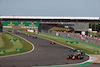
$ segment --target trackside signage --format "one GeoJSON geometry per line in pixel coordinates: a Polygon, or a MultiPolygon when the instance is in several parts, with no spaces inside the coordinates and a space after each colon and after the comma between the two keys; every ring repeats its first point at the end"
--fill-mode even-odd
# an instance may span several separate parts
{"type": "Polygon", "coordinates": [[[3,24],[3,26],[28,26],[35,27],[39,27],[39,23],[38,22],[34,23],[36,22],[8,22],[4,21],[3,24]]]}

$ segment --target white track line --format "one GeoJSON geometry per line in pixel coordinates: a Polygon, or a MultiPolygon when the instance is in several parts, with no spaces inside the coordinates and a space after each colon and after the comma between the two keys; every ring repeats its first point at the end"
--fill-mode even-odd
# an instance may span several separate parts
{"type": "MultiPolygon", "coordinates": [[[[11,56],[23,55],[23,54],[27,54],[33,51],[35,49],[35,46],[31,42],[20,36],[16,35],[16,34],[13,34],[9,32],[8,33],[10,33],[10,34],[14,35],[20,38],[21,38],[29,43],[33,46],[33,49],[27,52],[24,52],[24,53],[14,54],[14,55],[0,56],[0,58],[4,58],[4,57],[11,57],[11,56]]],[[[7,31],[6,31],[7,32],[7,31]]]]}
{"type": "MultiPolygon", "coordinates": [[[[88,54],[85,54],[89,56],[89,60],[79,63],[74,63],[77,64],[82,64],[88,62],[92,62],[97,60],[97,57],[96,59],[92,59],[96,57],[92,57],[88,54]]],[[[71,48],[72,50],[72,47],[67,46],[57,42],[53,41],[53,40],[42,37],[37,36],[37,37],[51,41],[55,42],[56,43],[65,47],[71,48]]],[[[53,66],[63,66],[61,65],[50,65],[53,66]]],[[[69,65],[75,65],[73,64],[66,64],[69,65]]],[[[41,67],[39,66],[32,66],[35,67],[41,67]]],[[[34,35],[29,34],[32,36],[34,35]]],[[[24,32],[19,32],[22,33],[24,32]]],[[[27,32],[26,34],[28,34],[27,32]]],[[[46,67],[45,65],[44,67],[46,67]]],[[[43,67],[43,66],[42,65],[42,67],[43,67]]]]}

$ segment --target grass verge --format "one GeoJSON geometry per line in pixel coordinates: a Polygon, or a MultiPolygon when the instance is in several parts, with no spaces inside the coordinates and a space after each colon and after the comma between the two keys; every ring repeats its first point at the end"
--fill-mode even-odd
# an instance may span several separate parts
{"type": "Polygon", "coordinates": [[[4,44],[2,45],[4,46],[0,47],[0,50],[5,50],[7,52],[4,54],[0,54],[0,56],[10,55],[15,54],[21,53],[29,51],[33,49],[33,46],[29,43],[22,39],[9,33],[5,32],[4,31],[2,36],[0,36],[0,38],[3,40],[0,40],[0,44],[4,44]],[[9,39],[14,39],[12,38],[17,39],[21,39],[21,42],[9,42],[9,39]],[[20,48],[22,50],[20,51],[16,51],[16,48],[20,48]]]}

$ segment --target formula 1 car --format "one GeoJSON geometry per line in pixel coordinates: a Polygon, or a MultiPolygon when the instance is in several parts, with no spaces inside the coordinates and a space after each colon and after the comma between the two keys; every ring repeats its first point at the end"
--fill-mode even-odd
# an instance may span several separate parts
{"type": "Polygon", "coordinates": [[[78,55],[85,55],[85,53],[81,50],[77,50],[73,48],[73,49],[70,50],[70,52],[77,52],[78,55]]]}
{"type": "Polygon", "coordinates": [[[52,45],[56,44],[55,43],[51,41],[50,44],[52,45]]]}
{"type": "Polygon", "coordinates": [[[83,55],[84,57],[85,53],[83,51],[79,50],[77,50],[77,54],[79,55],[83,55]]]}
{"type": "Polygon", "coordinates": [[[35,36],[33,36],[33,38],[38,38],[35,36]]]}
{"type": "Polygon", "coordinates": [[[28,34],[27,36],[30,37],[32,36],[28,34]]]}
{"type": "Polygon", "coordinates": [[[74,52],[78,51],[74,48],[70,50],[70,52],[74,52]]]}
{"type": "Polygon", "coordinates": [[[72,60],[83,59],[85,57],[82,55],[68,55],[67,58],[67,60],[72,59],[72,60]]]}

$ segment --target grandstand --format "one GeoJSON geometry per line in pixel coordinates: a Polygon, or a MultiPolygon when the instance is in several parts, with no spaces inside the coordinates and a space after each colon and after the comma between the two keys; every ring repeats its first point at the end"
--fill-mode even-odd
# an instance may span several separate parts
{"type": "Polygon", "coordinates": [[[40,23],[39,29],[41,32],[42,28],[44,30],[48,30],[53,27],[55,26],[58,27],[63,27],[63,28],[67,26],[70,27],[74,28],[74,31],[77,32],[85,32],[86,33],[87,32],[89,28],[93,28],[91,29],[99,32],[100,31],[100,27],[99,22],[100,24],[100,18],[98,17],[55,17],[41,16],[0,16],[0,18],[2,22],[6,21],[11,22],[32,22],[36,23],[36,22],[40,23]],[[91,26],[92,22],[94,25],[91,26]],[[98,27],[97,25],[98,23],[98,27]]]}

